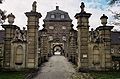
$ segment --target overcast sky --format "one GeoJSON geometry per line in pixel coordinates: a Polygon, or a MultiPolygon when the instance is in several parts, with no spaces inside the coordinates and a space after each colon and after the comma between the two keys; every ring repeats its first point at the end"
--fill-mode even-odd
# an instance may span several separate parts
{"type": "MultiPolygon", "coordinates": [[[[109,21],[113,20],[112,19],[111,15],[112,15],[110,11],[108,11],[108,8],[106,0],[4,0],[3,4],[0,4],[0,9],[5,10],[7,11],[6,15],[7,14],[13,13],[14,14],[16,18],[15,19],[15,23],[13,24],[17,25],[22,28],[22,27],[26,27],[27,22],[27,18],[24,13],[27,12],[31,11],[32,7],[32,5],[33,1],[37,1],[37,11],[41,13],[42,14],[42,18],[40,20],[40,29],[42,28],[43,20],[45,17],[48,11],[54,10],[56,6],[59,6],[61,10],[68,12],[70,17],[73,21],[74,27],[74,29],[77,25],[76,19],[74,18],[75,14],[80,12],[80,6],[81,2],[84,2],[86,6],[85,11],[88,12],[92,13],[92,15],[90,19],[90,24],[91,28],[95,28],[101,25],[100,22],[100,17],[104,14],[105,14],[109,17],[109,21]]],[[[118,10],[117,8],[113,8],[114,10],[118,10]]],[[[114,27],[118,29],[120,27],[114,27]]],[[[6,22],[7,24],[7,21],[6,22]]]]}

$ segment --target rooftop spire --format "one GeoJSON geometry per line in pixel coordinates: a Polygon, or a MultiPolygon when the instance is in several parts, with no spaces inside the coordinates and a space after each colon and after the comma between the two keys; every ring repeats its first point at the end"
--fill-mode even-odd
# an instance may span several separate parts
{"type": "Polygon", "coordinates": [[[81,8],[81,12],[86,12],[84,10],[85,6],[83,2],[82,1],[80,8],[81,8]]]}
{"type": "Polygon", "coordinates": [[[56,10],[59,10],[59,6],[56,6],[56,10]]]}

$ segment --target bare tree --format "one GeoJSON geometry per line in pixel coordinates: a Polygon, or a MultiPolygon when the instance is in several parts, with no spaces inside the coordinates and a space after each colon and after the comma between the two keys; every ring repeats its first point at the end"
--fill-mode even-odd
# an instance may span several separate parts
{"type": "MultiPolygon", "coordinates": [[[[5,13],[7,12],[0,9],[0,24],[3,24],[5,21],[6,17],[5,13]]],[[[0,0],[0,4],[2,4],[2,1],[4,0],[0,0]]]]}
{"type": "Polygon", "coordinates": [[[120,8],[120,0],[107,0],[109,1],[108,5],[110,6],[109,10],[113,15],[112,16],[114,20],[110,22],[116,26],[120,26],[120,11],[119,10],[117,11],[112,10],[111,8],[113,7],[120,8]]]}
{"type": "Polygon", "coordinates": [[[0,0],[0,4],[2,4],[2,1],[4,0],[0,0]]]}
{"type": "Polygon", "coordinates": [[[111,5],[115,4],[116,1],[120,1],[118,0],[108,0],[109,3],[107,4],[111,5]]]}

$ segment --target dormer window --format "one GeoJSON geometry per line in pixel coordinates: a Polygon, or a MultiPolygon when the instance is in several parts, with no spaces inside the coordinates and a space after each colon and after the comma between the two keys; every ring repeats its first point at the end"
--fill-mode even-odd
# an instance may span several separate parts
{"type": "Polygon", "coordinates": [[[63,19],[66,17],[62,14],[61,17],[63,19]]]}
{"type": "Polygon", "coordinates": [[[51,16],[52,19],[56,17],[55,16],[53,13],[51,16]]]}

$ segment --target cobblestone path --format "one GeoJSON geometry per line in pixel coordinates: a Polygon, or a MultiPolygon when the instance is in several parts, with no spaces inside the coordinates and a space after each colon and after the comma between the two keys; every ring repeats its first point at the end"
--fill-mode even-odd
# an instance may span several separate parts
{"type": "Polygon", "coordinates": [[[75,73],[75,69],[74,69],[72,64],[69,62],[67,60],[64,56],[52,56],[49,60],[49,61],[43,64],[40,71],[39,70],[38,75],[33,79],[71,79],[71,76],[75,73]]]}

